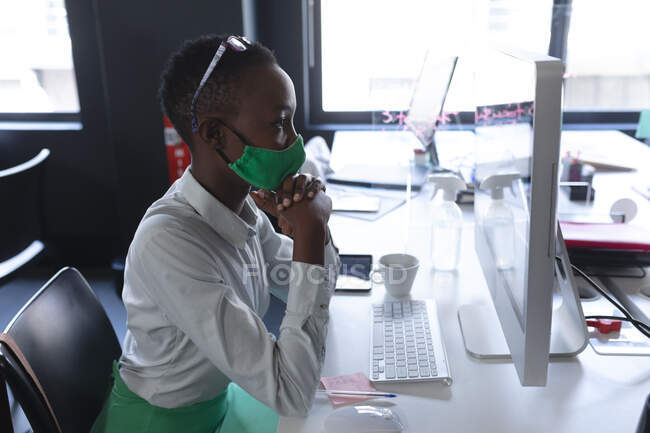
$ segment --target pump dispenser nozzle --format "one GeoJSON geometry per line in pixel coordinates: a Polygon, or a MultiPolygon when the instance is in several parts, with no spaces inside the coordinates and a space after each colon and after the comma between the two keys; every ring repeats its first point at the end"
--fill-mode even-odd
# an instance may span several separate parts
{"type": "Polygon", "coordinates": [[[520,178],[520,173],[505,173],[503,174],[495,174],[487,177],[482,181],[480,185],[480,189],[489,189],[491,192],[491,198],[496,200],[503,199],[504,195],[503,188],[512,188],[513,182],[520,178]]]}
{"type": "Polygon", "coordinates": [[[428,181],[434,183],[435,187],[432,197],[433,198],[439,190],[444,190],[443,199],[446,201],[455,201],[457,192],[466,189],[466,185],[456,174],[445,173],[447,174],[430,174],[428,177],[428,181]]]}

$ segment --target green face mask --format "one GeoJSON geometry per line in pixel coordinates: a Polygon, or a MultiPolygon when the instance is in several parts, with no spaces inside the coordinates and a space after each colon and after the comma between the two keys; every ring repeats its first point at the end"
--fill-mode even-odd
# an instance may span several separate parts
{"type": "Polygon", "coordinates": [[[304,162],[306,157],[301,135],[286,149],[278,151],[252,146],[247,141],[241,134],[228,127],[245,145],[244,152],[236,161],[230,162],[223,152],[219,148],[217,151],[235,173],[250,184],[260,189],[269,190],[277,190],[287,176],[297,173],[304,162]]]}

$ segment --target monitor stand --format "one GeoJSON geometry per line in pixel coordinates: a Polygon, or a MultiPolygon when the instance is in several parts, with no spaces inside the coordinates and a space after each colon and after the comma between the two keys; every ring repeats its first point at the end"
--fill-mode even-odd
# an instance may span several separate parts
{"type": "MultiPolygon", "coordinates": [[[[554,303],[552,315],[550,346],[550,358],[570,357],[575,356],[584,350],[588,343],[588,334],[577,287],[574,281],[570,263],[560,228],[558,223],[556,243],[555,282],[553,301],[554,303]]],[[[459,307],[458,316],[466,350],[472,356],[479,359],[497,359],[501,360],[512,359],[496,312],[493,304],[466,304],[459,307]]]]}

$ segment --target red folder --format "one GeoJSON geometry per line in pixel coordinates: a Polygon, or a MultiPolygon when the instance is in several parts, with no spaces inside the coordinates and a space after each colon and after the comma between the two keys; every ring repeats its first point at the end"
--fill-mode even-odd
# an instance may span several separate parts
{"type": "Polygon", "coordinates": [[[600,249],[628,251],[633,251],[650,252],[650,231],[637,225],[632,224],[612,223],[586,223],[560,222],[562,232],[567,248],[600,249]]]}

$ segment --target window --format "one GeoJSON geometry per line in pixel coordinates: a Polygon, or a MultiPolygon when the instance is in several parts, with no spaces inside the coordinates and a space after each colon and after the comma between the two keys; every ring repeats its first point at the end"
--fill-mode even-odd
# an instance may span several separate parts
{"type": "Polygon", "coordinates": [[[71,49],[66,10],[64,0],[0,0],[0,113],[79,113],[79,103],[71,49]]]}
{"type": "Polygon", "coordinates": [[[597,110],[617,111],[646,109],[650,107],[650,27],[647,20],[650,15],[650,0],[625,0],[618,2],[599,0],[573,0],[568,37],[565,82],[565,109],[599,111],[597,110]]]}
{"type": "Polygon", "coordinates": [[[360,120],[362,115],[340,116],[344,112],[366,112],[382,110],[403,110],[407,108],[427,48],[431,55],[460,55],[445,107],[449,111],[473,111],[473,73],[470,52],[487,39],[495,44],[535,51],[547,52],[550,38],[552,0],[523,1],[519,0],[405,0],[398,2],[383,0],[323,0],[314,7],[316,45],[312,82],[322,81],[322,94],[318,86],[312,86],[312,102],[321,101],[320,106],[312,106],[317,118],[333,121],[344,121],[345,117],[360,120]]]}
{"type": "Polygon", "coordinates": [[[445,111],[466,113],[474,111],[473,78],[473,52],[488,44],[548,54],[551,43],[557,56],[566,55],[565,91],[564,95],[565,123],[615,122],[633,123],[638,110],[650,107],[650,30],[646,22],[650,12],[650,2],[646,0],[624,0],[616,4],[603,0],[572,0],[572,6],[554,5],[554,0],[403,0],[398,2],[386,0],[306,0],[308,79],[308,124],[373,123],[377,118],[376,113],[386,110],[397,111],[407,109],[426,50],[435,55],[458,54],[459,59],[445,106],[445,111]]]}

